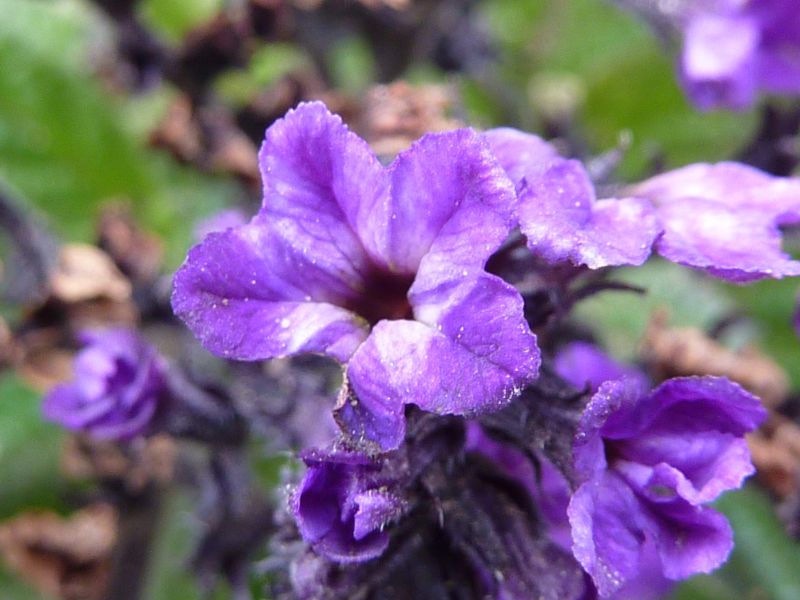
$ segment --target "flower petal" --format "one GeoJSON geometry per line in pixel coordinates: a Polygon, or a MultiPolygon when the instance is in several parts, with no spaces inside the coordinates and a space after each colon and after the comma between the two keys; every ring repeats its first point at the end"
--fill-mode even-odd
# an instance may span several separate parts
{"type": "Polygon", "coordinates": [[[662,463],[680,472],[681,482],[675,486],[680,496],[692,504],[699,504],[711,501],[727,490],[737,488],[754,470],[743,434],[753,430],[766,415],[758,399],[725,378],[707,377],[669,379],[640,402],[634,411],[613,415],[603,429],[603,434],[614,439],[615,452],[622,458],[647,465],[655,466],[662,463]]]}
{"type": "Polygon", "coordinates": [[[391,202],[373,216],[375,236],[381,236],[382,254],[393,271],[411,274],[420,271],[415,285],[428,285],[429,281],[462,276],[462,270],[473,271],[481,267],[506,238],[513,225],[516,198],[512,184],[478,134],[471,129],[425,135],[405,152],[401,153],[390,167],[392,185],[391,202]],[[385,232],[378,234],[380,227],[385,227],[385,232]]]}
{"type": "Polygon", "coordinates": [[[374,262],[381,259],[372,235],[376,218],[388,203],[389,177],[365,141],[349,130],[338,115],[331,114],[322,102],[302,103],[268,128],[259,155],[264,197],[262,211],[269,219],[296,225],[292,242],[295,248],[303,248],[321,261],[332,251],[338,256],[353,257],[368,253],[374,262]]]}
{"type": "Polygon", "coordinates": [[[295,245],[291,232],[256,217],[250,224],[220,233],[212,233],[200,244],[192,249],[174,279],[173,308],[207,349],[222,356],[242,360],[257,360],[289,355],[304,351],[322,352],[345,361],[366,335],[366,324],[352,313],[333,304],[346,304],[357,295],[353,288],[361,284],[360,277],[347,257],[322,240],[313,250],[295,245]]]}
{"type": "MultiPolygon", "coordinates": [[[[651,497],[648,503],[651,509],[647,534],[655,541],[661,559],[664,575],[671,579],[683,579],[698,573],[708,573],[724,563],[733,546],[732,529],[724,516],[710,508],[694,506],[679,496],[670,496],[664,493],[664,499],[658,503],[651,497]]],[[[667,467],[656,467],[650,482],[650,486],[675,491],[680,484],[680,473],[667,467]]]]}
{"type": "Polygon", "coordinates": [[[483,132],[483,137],[488,143],[495,157],[518,189],[524,179],[534,176],[547,169],[550,163],[561,158],[556,148],[538,136],[520,131],[512,128],[496,128],[483,132]]]}
{"type": "Polygon", "coordinates": [[[661,229],[651,205],[645,201],[637,198],[607,199],[597,203],[593,185],[580,162],[573,160],[561,160],[554,163],[542,174],[527,180],[527,184],[520,192],[519,214],[521,231],[525,236],[532,252],[551,263],[571,262],[576,265],[585,265],[593,269],[611,265],[641,265],[650,254],[651,247],[661,229]]]}
{"type": "Polygon", "coordinates": [[[512,287],[496,277],[486,274],[448,289],[411,297],[417,321],[383,321],[377,324],[367,341],[354,354],[348,366],[347,376],[356,398],[342,406],[340,417],[352,433],[375,441],[384,449],[396,448],[403,439],[404,429],[403,413],[405,404],[415,404],[425,410],[441,414],[471,415],[498,409],[509,402],[525,384],[536,378],[540,361],[536,340],[523,319],[521,297],[512,287]]]}
{"type": "Polygon", "coordinates": [[[573,538],[573,554],[592,578],[601,597],[606,597],[618,590],[623,584],[638,575],[640,556],[645,539],[645,529],[647,522],[639,501],[625,482],[612,472],[604,471],[596,478],[585,483],[573,494],[567,510],[573,538]]]}
{"type": "Polygon", "coordinates": [[[783,276],[800,274],[800,262],[791,260],[781,249],[781,226],[800,222],[800,179],[772,176],[742,164],[726,162],[715,164],[695,164],[657,176],[631,188],[629,192],[648,199],[656,205],[665,233],[656,246],[659,253],[671,261],[702,269],[711,274],[730,281],[741,283],[769,277],[779,278],[783,276]]]}

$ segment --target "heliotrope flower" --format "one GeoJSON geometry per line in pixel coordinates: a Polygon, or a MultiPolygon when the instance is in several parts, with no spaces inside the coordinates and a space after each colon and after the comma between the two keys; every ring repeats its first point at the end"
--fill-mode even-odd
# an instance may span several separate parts
{"type": "Polygon", "coordinates": [[[640,265],[649,257],[653,243],[660,232],[658,221],[649,203],[637,198],[613,198],[598,200],[588,173],[579,161],[561,158],[554,148],[536,136],[508,128],[487,131],[484,135],[501,164],[516,185],[519,197],[519,224],[530,251],[552,265],[570,263],[577,266],[584,265],[592,269],[615,265],[640,265]]]}
{"type": "Polygon", "coordinates": [[[697,106],[704,109],[723,107],[739,109],[752,105],[759,91],[792,94],[800,94],[800,11],[795,0],[702,0],[684,3],[679,19],[685,40],[680,60],[681,78],[689,96],[697,106]]]}
{"type": "Polygon", "coordinates": [[[671,261],[697,268],[717,277],[736,283],[744,283],[768,277],[777,278],[800,275],[800,262],[792,260],[781,248],[782,235],[779,227],[800,222],[800,180],[796,178],[776,177],[740,163],[725,162],[716,164],[695,164],[659,175],[630,188],[629,193],[650,200],[656,207],[664,230],[655,247],[659,254],[671,261]]]}
{"type": "Polygon", "coordinates": [[[638,381],[626,379],[605,382],[591,399],[581,419],[574,446],[575,467],[582,482],[569,502],[568,515],[572,530],[574,555],[593,579],[601,596],[608,597],[637,575],[643,557],[657,555],[665,577],[675,580],[712,570],[724,562],[732,546],[732,532],[725,517],[705,505],[725,491],[737,487],[754,471],[743,435],[756,427],[766,415],[757,398],[727,379],[715,377],[691,377],[668,380],[647,394],[638,381]]]}
{"type": "Polygon", "coordinates": [[[43,407],[44,416],[74,431],[82,431],[98,438],[126,440],[146,432],[166,397],[165,364],[154,348],[131,330],[115,329],[104,331],[82,333],[81,338],[86,347],[79,352],[74,362],[74,378],[71,382],[55,386],[46,396],[43,407]]]}
{"type": "Polygon", "coordinates": [[[320,103],[301,104],[268,129],[259,157],[264,193],[262,209],[248,224],[212,234],[190,252],[174,281],[173,308],[208,350],[225,357],[242,360],[261,360],[307,352],[323,353],[345,363],[350,394],[339,418],[353,434],[378,443],[384,450],[398,446],[404,435],[403,405],[410,403],[438,413],[467,414],[500,407],[538,373],[539,351],[524,318],[521,296],[508,284],[483,270],[488,257],[500,246],[514,224],[514,188],[479,135],[469,129],[426,135],[384,168],[367,145],[320,103]]]}

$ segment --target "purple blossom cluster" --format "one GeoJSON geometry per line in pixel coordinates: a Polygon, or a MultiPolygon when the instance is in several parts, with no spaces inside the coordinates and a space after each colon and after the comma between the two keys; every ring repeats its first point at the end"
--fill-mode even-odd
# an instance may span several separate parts
{"type": "MultiPolygon", "coordinates": [[[[662,590],[668,582],[711,571],[725,561],[734,541],[726,519],[707,505],[723,492],[738,487],[753,471],[744,437],[766,416],[759,400],[734,382],[718,377],[684,377],[655,383],[644,369],[618,364],[592,344],[555,339],[546,325],[539,285],[564,293],[581,278],[607,267],[644,264],[653,254],[728,282],[741,283],[800,274],[800,265],[781,250],[781,227],[800,222],[800,181],[769,175],[737,163],[691,165],[618,190],[617,196],[600,199],[587,169],[536,136],[510,129],[427,134],[387,166],[323,104],[306,102],[269,127],[259,157],[263,183],[263,206],[248,223],[234,217],[211,227],[174,277],[173,309],[208,351],[228,360],[259,361],[309,353],[325,355],[341,366],[342,382],[333,414],[339,430],[333,444],[301,453],[307,469],[288,502],[299,534],[308,546],[292,567],[293,594],[305,598],[347,597],[366,580],[385,586],[387,597],[412,597],[414,586],[468,591],[454,597],[532,598],[636,597],[636,585],[662,590]],[[525,265],[523,276],[510,277],[508,265],[525,265]]],[[[166,367],[142,342],[123,332],[94,337],[76,361],[76,381],[51,392],[45,413],[69,427],[123,439],[141,433],[153,421],[166,367]]]]}

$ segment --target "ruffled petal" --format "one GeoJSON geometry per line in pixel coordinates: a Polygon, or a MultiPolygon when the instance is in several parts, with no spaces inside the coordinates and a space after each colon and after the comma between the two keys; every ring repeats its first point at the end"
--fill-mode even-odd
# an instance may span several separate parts
{"type": "Polygon", "coordinates": [[[426,135],[398,157],[390,168],[392,184],[392,200],[385,213],[374,215],[376,231],[386,223],[382,252],[392,270],[409,274],[418,273],[414,287],[427,289],[442,282],[477,272],[506,238],[513,226],[516,198],[512,184],[477,133],[468,129],[426,135]]]}
{"type": "Polygon", "coordinates": [[[581,486],[572,496],[567,511],[572,530],[573,554],[592,578],[600,595],[605,598],[618,590],[624,583],[638,574],[640,557],[645,539],[646,517],[642,511],[641,504],[627,484],[614,473],[606,471],[581,486]]]}
{"type": "Polygon", "coordinates": [[[777,278],[800,274],[800,262],[794,261],[781,250],[781,226],[800,222],[800,179],[775,177],[748,166],[735,163],[693,165],[657,176],[632,188],[631,193],[649,199],[656,206],[665,231],[656,245],[657,251],[668,260],[701,269],[715,276],[732,282],[743,283],[769,277],[777,278]]]}
{"type": "Polygon", "coordinates": [[[611,265],[641,265],[650,254],[651,246],[662,230],[653,209],[648,202],[635,198],[611,199],[596,201],[594,187],[582,165],[576,160],[562,160],[554,163],[541,175],[528,180],[520,193],[519,214],[521,231],[525,236],[532,252],[551,263],[569,262],[595,269],[611,265]]]}
{"type": "Polygon", "coordinates": [[[271,220],[293,228],[292,245],[323,261],[332,251],[336,257],[350,258],[358,271],[365,252],[375,261],[381,260],[374,236],[376,213],[382,213],[388,203],[389,177],[365,141],[349,130],[338,115],[332,115],[322,102],[301,103],[268,129],[259,156],[264,195],[262,213],[271,220]]]}
{"type": "Polygon", "coordinates": [[[260,360],[307,351],[321,352],[345,361],[366,335],[366,323],[351,312],[341,307],[354,299],[361,280],[348,258],[321,239],[319,248],[297,246],[289,230],[280,230],[257,216],[250,224],[221,233],[212,233],[199,245],[194,247],[174,279],[173,308],[207,349],[222,356],[242,360],[260,360]]]}
{"type": "Polygon", "coordinates": [[[341,407],[341,417],[352,434],[376,441],[384,450],[397,447],[402,440],[405,427],[403,419],[404,405],[413,403],[425,410],[441,414],[469,415],[496,410],[508,403],[525,384],[536,378],[540,361],[536,340],[523,319],[521,296],[511,287],[495,276],[484,275],[446,290],[411,297],[417,321],[383,321],[377,324],[367,341],[354,354],[348,366],[347,377],[356,397],[341,407]]]}
{"type": "Polygon", "coordinates": [[[648,536],[654,540],[660,556],[664,575],[672,580],[684,579],[698,573],[707,573],[715,569],[725,562],[733,546],[732,530],[726,518],[712,509],[693,505],[675,493],[680,485],[680,473],[665,466],[659,466],[654,471],[649,483],[650,487],[661,491],[649,495],[647,502],[649,510],[648,536]]]}

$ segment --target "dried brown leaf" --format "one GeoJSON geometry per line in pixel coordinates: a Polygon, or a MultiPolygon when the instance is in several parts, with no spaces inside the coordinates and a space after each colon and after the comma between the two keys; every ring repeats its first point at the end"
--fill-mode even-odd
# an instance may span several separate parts
{"type": "Polygon", "coordinates": [[[417,139],[426,133],[450,130],[464,126],[461,122],[447,115],[453,103],[451,91],[445,86],[432,84],[416,86],[401,81],[387,85],[380,85],[372,87],[367,93],[359,126],[360,130],[378,155],[393,155],[407,148],[417,139]]]}
{"type": "Polygon", "coordinates": [[[164,250],[164,245],[158,237],[142,230],[136,222],[128,206],[121,203],[113,203],[104,207],[97,225],[97,231],[99,246],[108,253],[125,274],[135,281],[149,282],[156,278],[161,268],[164,250]]]}
{"type": "Polygon", "coordinates": [[[653,317],[643,338],[642,355],[658,377],[663,379],[676,376],[705,375],[725,376],[737,382],[761,398],[769,406],[774,407],[783,402],[788,392],[789,384],[787,375],[774,361],[754,348],[747,348],[737,351],[732,351],[710,338],[699,329],[688,327],[668,327],[665,313],[659,313],[653,317]]]}
{"type": "Polygon", "coordinates": [[[51,279],[51,292],[53,297],[63,302],[70,303],[99,298],[107,298],[119,301],[127,300],[131,294],[131,284],[117,268],[112,260],[105,252],[94,246],[86,244],[69,244],[62,247],[56,272],[51,279]]]}
{"type": "Polygon", "coordinates": [[[43,593],[65,600],[93,600],[102,598],[107,585],[112,553],[117,537],[118,520],[116,510],[108,504],[97,503],[81,510],[67,518],[51,513],[24,513],[0,525],[0,552],[9,567],[43,593]]]}
{"type": "Polygon", "coordinates": [[[113,480],[123,483],[127,491],[133,494],[140,492],[150,483],[164,484],[172,479],[177,449],[175,441],[169,436],[159,435],[122,446],[111,441],[98,440],[82,435],[76,435],[68,438],[62,454],[62,471],[69,477],[76,479],[113,480]]]}
{"type": "Polygon", "coordinates": [[[748,441],[753,462],[757,468],[759,479],[779,497],[786,498],[800,490],[800,426],[783,416],[773,413],[761,429],[748,436],[748,441]]]}

